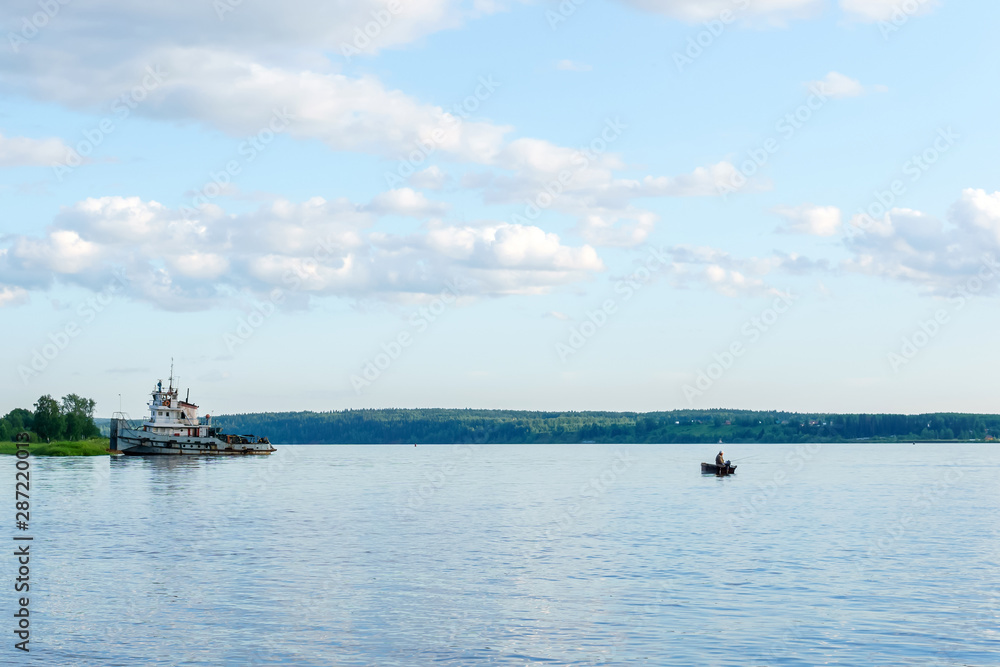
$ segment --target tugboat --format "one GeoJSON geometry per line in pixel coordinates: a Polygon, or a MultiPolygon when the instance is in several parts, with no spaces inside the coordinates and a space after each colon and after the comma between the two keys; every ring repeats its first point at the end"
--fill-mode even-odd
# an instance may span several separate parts
{"type": "Polygon", "coordinates": [[[124,413],[115,413],[111,421],[110,450],[127,455],[267,455],[277,450],[269,443],[268,438],[249,435],[227,435],[211,425],[211,416],[205,415],[204,420],[197,415],[198,406],[190,402],[190,388],[184,401],[178,399],[178,389],[173,387],[173,363],[171,369],[168,387],[165,391],[160,380],[151,394],[152,400],[149,404],[150,418],[139,426],[133,425],[124,413]]]}

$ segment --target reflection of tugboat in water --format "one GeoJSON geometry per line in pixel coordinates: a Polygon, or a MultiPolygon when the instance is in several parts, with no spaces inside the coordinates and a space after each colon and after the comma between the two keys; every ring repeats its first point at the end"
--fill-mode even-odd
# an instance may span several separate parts
{"type": "Polygon", "coordinates": [[[110,449],[128,455],[265,455],[276,451],[266,438],[249,435],[228,435],[211,426],[211,417],[207,414],[203,420],[197,416],[198,406],[189,402],[190,389],[184,401],[178,400],[178,389],[173,388],[173,367],[171,373],[168,389],[163,389],[162,380],[158,382],[152,396],[149,420],[142,423],[140,427],[133,425],[124,413],[116,413],[111,421],[110,449]]]}

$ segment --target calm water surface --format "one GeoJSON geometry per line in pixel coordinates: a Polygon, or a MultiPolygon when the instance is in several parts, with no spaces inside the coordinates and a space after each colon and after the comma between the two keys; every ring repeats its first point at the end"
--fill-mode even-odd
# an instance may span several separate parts
{"type": "MultiPolygon", "coordinates": [[[[269,458],[211,459],[32,459],[32,651],[27,660],[4,646],[1,659],[11,664],[78,665],[981,665],[1000,664],[999,456],[993,447],[977,445],[856,446],[746,445],[726,447],[740,467],[734,478],[701,477],[698,462],[712,460],[717,449],[704,445],[419,446],[285,446],[269,458]]],[[[0,465],[13,498],[14,458],[3,456],[0,465]]],[[[11,582],[15,565],[8,555],[4,575],[11,582]]]]}

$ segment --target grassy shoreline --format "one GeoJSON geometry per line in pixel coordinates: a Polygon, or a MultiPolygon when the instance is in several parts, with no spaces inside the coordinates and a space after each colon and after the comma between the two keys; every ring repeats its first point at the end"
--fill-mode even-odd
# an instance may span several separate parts
{"type": "MultiPolygon", "coordinates": [[[[108,455],[109,440],[105,438],[77,441],[58,441],[49,443],[39,442],[31,442],[28,449],[31,456],[95,456],[108,455]]],[[[0,442],[0,455],[14,455],[17,451],[17,445],[25,443],[0,442]]]]}

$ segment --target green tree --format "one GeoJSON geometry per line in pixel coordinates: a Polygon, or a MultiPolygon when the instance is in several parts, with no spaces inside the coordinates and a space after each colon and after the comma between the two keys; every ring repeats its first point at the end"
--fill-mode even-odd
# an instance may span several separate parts
{"type": "Polygon", "coordinates": [[[7,414],[3,419],[17,432],[28,431],[33,429],[34,415],[29,409],[17,408],[7,414]]]}
{"type": "Polygon", "coordinates": [[[65,431],[65,419],[61,412],[59,403],[49,395],[44,395],[35,403],[34,424],[34,429],[40,438],[51,439],[59,439],[65,431]]]}
{"type": "Polygon", "coordinates": [[[84,439],[99,436],[99,431],[93,421],[93,414],[95,406],[95,400],[84,398],[75,394],[70,394],[62,398],[62,411],[65,421],[65,438],[72,440],[84,439]]]}
{"type": "Polygon", "coordinates": [[[0,420],[0,441],[12,441],[17,434],[31,429],[33,422],[33,415],[30,411],[18,408],[10,412],[0,420]]]}

